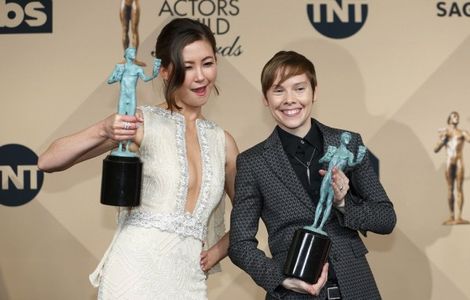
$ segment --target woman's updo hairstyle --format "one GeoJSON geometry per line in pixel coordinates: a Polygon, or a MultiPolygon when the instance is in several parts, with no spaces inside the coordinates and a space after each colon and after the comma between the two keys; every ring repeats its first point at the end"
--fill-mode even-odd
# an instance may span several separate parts
{"type": "MultiPolygon", "coordinates": [[[[205,40],[210,44],[215,56],[216,52],[216,42],[213,34],[209,27],[197,21],[187,18],[176,18],[165,25],[158,36],[154,51],[152,52],[152,56],[161,59],[161,67],[165,68],[170,71],[168,79],[164,81],[165,85],[164,94],[168,107],[172,111],[182,109],[176,103],[175,94],[176,90],[183,85],[185,77],[185,67],[182,55],[184,47],[196,41],[205,40]]],[[[216,92],[218,92],[216,87],[216,92]]]]}

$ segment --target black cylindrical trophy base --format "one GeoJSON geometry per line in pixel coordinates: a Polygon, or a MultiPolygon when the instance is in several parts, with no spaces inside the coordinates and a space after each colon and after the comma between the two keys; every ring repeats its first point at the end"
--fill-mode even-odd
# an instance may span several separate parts
{"type": "Polygon", "coordinates": [[[109,155],[103,160],[102,180],[101,185],[101,197],[100,202],[106,205],[132,207],[140,204],[141,181],[142,175],[142,163],[138,157],[125,157],[109,155]]]}
{"type": "Polygon", "coordinates": [[[331,245],[331,240],[325,235],[301,228],[296,231],[293,238],[284,267],[284,274],[289,277],[297,278],[309,283],[316,283],[321,274],[323,266],[327,261],[331,245]]]}

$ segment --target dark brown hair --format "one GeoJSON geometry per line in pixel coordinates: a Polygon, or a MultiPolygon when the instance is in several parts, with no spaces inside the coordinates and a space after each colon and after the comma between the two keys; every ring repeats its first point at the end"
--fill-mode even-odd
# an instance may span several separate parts
{"type": "MultiPolygon", "coordinates": [[[[169,70],[169,78],[165,82],[165,88],[164,93],[168,108],[172,111],[175,109],[182,109],[176,104],[175,93],[178,88],[182,86],[185,78],[185,68],[182,53],[184,47],[196,41],[204,40],[210,44],[215,56],[216,54],[216,42],[213,34],[209,27],[197,21],[187,18],[176,18],[164,26],[157,38],[155,49],[151,54],[155,57],[161,59],[161,66],[169,70]]],[[[218,94],[217,88],[215,87],[216,93],[218,94]]]]}
{"type": "Polygon", "coordinates": [[[293,76],[304,74],[305,73],[311,84],[313,92],[317,85],[317,80],[314,64],[304,56],[294,51],[278,51],[265,65],[261,74],[261,81],[262,91],[265,98],[268,91],[274,83],[278,74],[280,75],[280,80],[279,84],[283,83],[286,80],[293,76]]]}

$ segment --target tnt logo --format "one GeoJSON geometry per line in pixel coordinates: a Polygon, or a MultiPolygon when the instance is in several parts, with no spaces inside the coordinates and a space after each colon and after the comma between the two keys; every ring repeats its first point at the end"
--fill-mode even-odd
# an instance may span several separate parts
{"type": "Polygon", "coordinates": [[[346,38],[351,36],[358,32],[362,27],[367,19],[368,5],[366,0],[313,0],[312,4],[307,4],[307,12],[309,20],[315,29],[320,33],[328,37],[338,39],[346,38]]]}
{"type": "Polygon", "coordinates": [[[31,150],[24,146],[16,144],[9,144],[0,147],[0,204],[8,206],[19,206],[27,203],[33,199],[39,192],[42,186],[44,176],[43,172],[37,169],[37,164],[38,156],[31,150]]]}
{"type": "Polygon", "coordinates": [[[0,34],[25,33],[52,33],[52,0],[38,0],[34,1],[22,0],[0,0],[0,34]]]}

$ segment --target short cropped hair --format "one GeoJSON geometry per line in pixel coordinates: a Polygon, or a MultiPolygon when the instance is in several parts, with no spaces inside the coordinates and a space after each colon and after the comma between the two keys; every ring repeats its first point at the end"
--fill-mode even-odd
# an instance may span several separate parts
{"type": "Polygon", "coordinates": [[[317,80],[314,64],[304,56],[294,51],[278,51],[265,65],[261,74],[261,84],[264,97],[266,98],[267,92],[274,83],[278,74],[280,75],[280,80],[279,84],[283,82],[291,77],[303,74],[305,73],[311,84],[313,92],[317,85],[317,80]]]}

